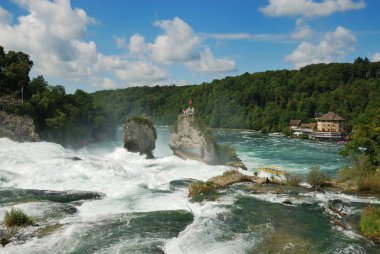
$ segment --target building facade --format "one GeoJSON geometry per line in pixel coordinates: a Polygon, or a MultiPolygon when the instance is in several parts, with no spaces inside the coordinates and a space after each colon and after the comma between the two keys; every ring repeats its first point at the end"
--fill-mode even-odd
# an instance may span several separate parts
{"type": "Polygon", "coordinates": [[[317,131],[320,132],[336,132],[336,133],[340,132],[340,133],[345,131],[345,119],[341,117],[333,112],[330,112],[320,117],[316,118],[317,122],[317,131]]]}

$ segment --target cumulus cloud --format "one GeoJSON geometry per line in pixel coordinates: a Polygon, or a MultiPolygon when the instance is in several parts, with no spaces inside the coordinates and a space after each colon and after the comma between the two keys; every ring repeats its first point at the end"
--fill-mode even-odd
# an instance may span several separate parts
{"type": "Polygon", "coordinates": [[[285,61],[293,62],[295,68],[299,68],[309,64],[316,63],[327,63],[335,61],[341,61],[349,52],[353,51],[356,43],[356,38],[350,30],[344,28],[339,26],[335,31],[326,33],[318,44],[312,44],[304,41],[289,55],[285,57],[285,61]]]}
{"type": "Polygon", "coordinates": [[[155,22],[155,26],[156,26],[164,30],[164,34],[160,35],[156,38],[154,43],[147,44],[150,50],[154,59],[158,62],[164,63],[183,62],[199,59],[199,54],[196,47],[200,46],[201,41],[199,37],[195,35],[191,27],[187,24],[181,19],[176,17],[172,20],[164,20],[155,22]]]}
{"type": "Polygon", "coordinates": [[[370,57],[372,61],[376,62],[379,61],[380,61],[380,53],[376,53],[374,54],[370,57]]]}
{"type": "Polygon", "coordinates": [[[209,48],[207,48],[200,54],[200,58],[199,60],[191,61],[187,63],[186,64],[188,68],[196,72],[211,73],[223,72],[227,72],[233,70],[235,70],[235,62],[231,60],[227,59],[216,59],[211,52],[209,48]]]}
{"type": "Polygon", "coordinates": [[[310,39],[313,35],[313,31],[310,27],[305,24],[303,20],[299,19],[296,22],[296,28],[294,32],[292,33],[290,37],[293,39],[298,40],[303,40],[310,39]]]}
{"type": "Polygon", "coordinates": [[[11,19],[11,15],[3,8],[0,5],[0,24],[3,23],[7,23],[5,24],[9,23],[10,19],[11,19]]]}
{"type": "MultiPolygon", "coordinates": [[[[14,2],[26,10],[28,14],[18,17],[18,24],[10,24],[6,21],[9,16],[4,9],[0,8],[0,31],[1,45],[8,50],[18,50],[23,51],[29,54],[35,63],[33,69],[37,72],[49,77],[57,77],[72,80],[78,82],[89,83],[94,86],[112,88],[116,85],[115,81],[111,82],[111,78],[118,79],[122,83],[130,82],[137,78],[139,82],[155,83],[169,78],[169,75],[163,70],[153,64],[140,61],[135,62],[118,56],[107,56],[98,52],[95,41],[84,41],[83,37],[86,31],[87,26],[95,22],[94,18],[88,16],[84,10],[72,7],[69,0],[56,0],[52,1],[44,0],[14,0],[14,2]],[[103,78],[105,70],[110,78],[103,78]],[[100,83],[94,84],[95,81],[100,83]],[[110,63],[114,65],[107,65],[110,63]]],[[[121,37],[116,42],[121,46],[126,46],[121,37]]]]}
{"type": "Polygon", "coordinates": [[[134,34],[130,39],[129,45],[128,47],[130,52],[133,54],[139,55],[145,52],[146,52],[146,50],[147,46],[146,46],[144,37],[138,34],[134,34]]]}
{"type": "Polygon", "coordinates": [[[150,59],[159,64],[169,65],[172,64],[182,64],[190,70],[194,72],[212,73],[223,72],[227,72],[235,70],[235,61],[228,59],[219,59],[215,57],[209,48],[202,45],[201,37],[194,33],[191,27],[181,19],[176,17],[172,20],[163,20],[155,22],[155,26],[161,28],[164,32],[164,33],[156,37],[153,43],[146,43],[144,37],[138,34],[133,35],[130,39],[129,46],[129,50],[132,54],[150,59]]]}
{"type": "Polygon", "coordinates": [[[328,16],[334,13],[339,12],[343,12],[351,10],[356,10],[364,8],[366,6],[364,0],[324,0],[320,1],[312,0],[269,0],[269,4],[266,6],[260,8],[260,11],[266,15],[275,17],[284,16],[301,16],[309,18],[316,17],[324,16],[328,16]]]}

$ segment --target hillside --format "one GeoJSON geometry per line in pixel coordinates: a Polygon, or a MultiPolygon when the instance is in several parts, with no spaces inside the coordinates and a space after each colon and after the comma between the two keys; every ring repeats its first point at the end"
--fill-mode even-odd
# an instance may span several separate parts
{"type": "Polygon", "coordinates": [[[266,131],[280,131],[285,127],[290,119],[296,118],[305,121],[314,121],[314,117],[329,111],[334,111],[348,120],[349,125],[353,125],[360,115],[380,108],[380,62],[370,63],[367,59],[357,58],[353,64],[347,63],[318,64],[307,66],[298,70],[287,70],[269,71],[251,74],[247,73],[234,77],[228,77],[199,85],[175,86],[135,87],[109,91],[99,91],[92,94],[96,105],[102,108],[110,115],[121,121],[129,115],[144,114],[152,118],[156,124],[172,124],[175,120],[176,115],[186,106],[189,99],[193,99],[196,112],[210,127],[233,128],[246,128],[266,131]]]}

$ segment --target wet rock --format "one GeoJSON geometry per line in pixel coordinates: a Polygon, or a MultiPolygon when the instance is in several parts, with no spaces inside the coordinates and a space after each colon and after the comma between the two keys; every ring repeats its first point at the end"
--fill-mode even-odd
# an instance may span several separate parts
{"type": "Polygon", "coordinates": [[[237,156],[235,150],[230,146],[226,144],[220,145],[215,142],[211,132],[203,122],[194,115],[179,115],[170,133],[169,140],[169,146],[175,155],[184,159],[192,159],[202,161],[211,165],[224,165],[230,163],[237,163],[230,165],[245,168],[245,166],[237,156]]]}
{"type": "Polygon", "coordinates": [[[155,144],[157,137],[156,130],[152,122],[148,118],[139,116],[135,116],[127,119],[124,130],[124,139],[123,137],[124,144],[124,148],[131,152],[137,152],[147,155],[147,158],[154,158],[152,152],[155,148],[155,144]]]}
{"type": "Polygon", "coordinates": [[[255,176],[251,176],[243,174],[236,170],[230,170],[223,173],[223,175],[217,176],[211,178],[205,182],[198,182],[190,184],[189,188],[189,192],[188,197],[194,197],[198,195],[212,191],[217,189],[222,188],[235,183],[246,182],[265,183],[269,180],[266,178],[262,178],[255,176]]]}
{"type": "Polygon", "coordinates": [[[234,167],[236,168],[240,168],[244,170],[247,170],[247,168],[244,163],[240,162],[229,162],[225,164],[228,166],[234,167]]]}
{"type": "Polygon", "coordinates": [[[16,141],[39,141],[39,135],[37,134],[33,119],[30,117],[25,115],[25,116],[12,115],[2,111],[0,111],[0,137],[6,137],[16,141]]]}

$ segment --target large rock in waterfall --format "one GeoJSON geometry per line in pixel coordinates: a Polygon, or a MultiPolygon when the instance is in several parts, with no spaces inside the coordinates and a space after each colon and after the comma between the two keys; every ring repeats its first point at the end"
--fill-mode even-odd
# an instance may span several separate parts
{"type": "Polygon", "coordinates": [[[154,158],[152,152],[155,148],[155,144],[157,137],[156,130],[152,122],[148,118],[139,116],[134,116],[127,119],[124,130],[124,139],[123,137],[124,144],[124,148],[131,152],[138,152],[141,154],[146,154],[148,158],[154,158]]]}
{"type": "Polygon", "coordinates": [[[169,142],[169,147],[173,150],[174,154],[184,159],[192,159],[202,161],[208,164],[215,165],[228,165],[240,167],[246,169],[244,165],[237,156],[235,151],[230,145],[218,145],[215,141],[210,130],[194,114],[185,114],[183,115],[179,115],[170,133],[169,142]]]}
{"type": "Polygon", "coordinates": [[[13,140],[22,142],[25,141],[39,141],[39,135],[37,134],[35,125],[33,119],[30,117],[25,115],[23,116],[16,115],[5,113],[7,112],[0,111],[0,137],[7,137],[13,140]]]}

